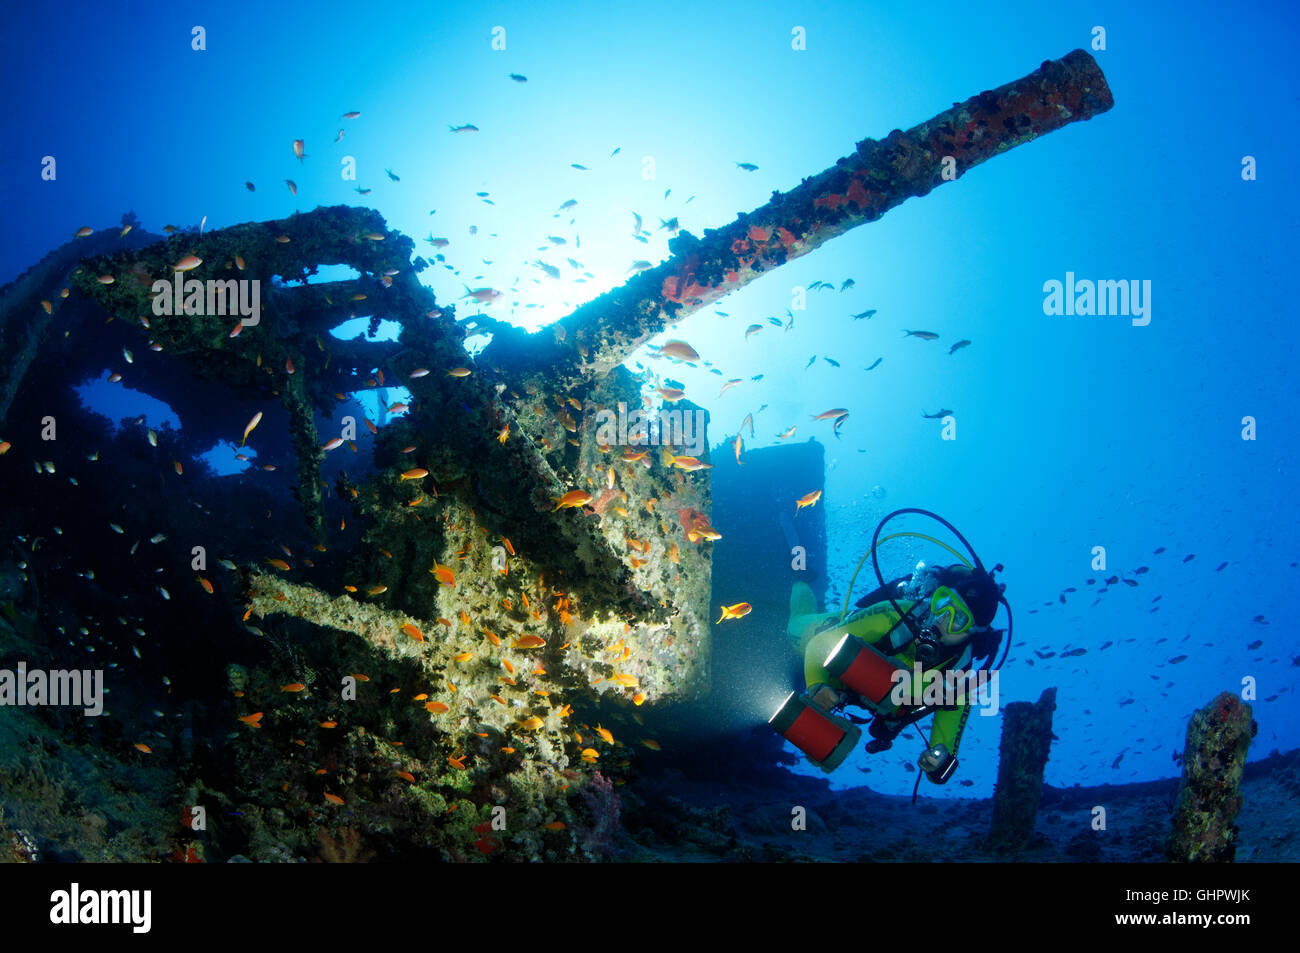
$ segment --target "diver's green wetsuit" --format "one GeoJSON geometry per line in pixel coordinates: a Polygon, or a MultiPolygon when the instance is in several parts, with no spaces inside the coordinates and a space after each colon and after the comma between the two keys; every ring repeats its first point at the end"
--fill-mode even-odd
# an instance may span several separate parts
{"type": "MultiPolygon", "coordinates": [[[[899,615],[888,601],[872,604],[850,614],[838,625],[839,613],[817,613],[816,596],[805,583],[795,583],[791,593],[790,618],[787,631],[794,649],[803,657],[806,687],[825,683],[840,691],[845,690],[841,682],[829,675],[822,663],[847,632],[870,644],[886,640],[878,649],[890,655],[888,637],[898,623],[899,615]]],[[[955,758],[971,707],[967,704],[941,709],[934,715],[929,745],[943,744],[955,758]]],[[[910,641],[892,653],[891,657],[912,671],[915,660],[914,645],[910,641]]],[[[914,678],[912,689],[914,699],[922,697],[923,685],[914,678]]],[[[899,599],[897,604],[907,613],[913,602],[899,599]]],[[[899,632],[906,632],[905,627],[900,627],[899,632]]]]}

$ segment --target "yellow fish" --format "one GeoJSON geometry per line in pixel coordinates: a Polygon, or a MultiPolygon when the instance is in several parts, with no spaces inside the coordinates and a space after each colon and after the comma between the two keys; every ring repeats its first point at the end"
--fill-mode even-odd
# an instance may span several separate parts
{"type": "Polygon", "coordinates": [[[434,574],[440,583],[454,587],[456,584],[453,570],[449,567],[439,563],[435,562],[435,567],[428,572],[434,574]]]}
{"type": "Polygon", "coordinates": [[[250,421],[244,431],[240,446],[242,447],[251,433],[258,425],[261,422],[263,415],[262,411],[258,411],[250,421]]]}
{"type": "Polygon", "coordinates": [[[796,513],[802,508],[814,506],[822,495],[822,490],[811,492],[796,500],[796,513]]]}
{"type": "Polygon", "coordinates": [[[722,606],[720,618],[714,623],[717,624],[726,619],[739,619],[748,614],[752,609],[751,603],[743,602],[728,606],[722,606]]]}

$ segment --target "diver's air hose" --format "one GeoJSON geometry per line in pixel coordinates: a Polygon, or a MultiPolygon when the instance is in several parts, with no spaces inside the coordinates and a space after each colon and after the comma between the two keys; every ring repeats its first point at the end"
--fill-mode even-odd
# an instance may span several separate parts
{"type": "MultiPolygon", "coordinates": [[[[896,538],[907,537],[922,539],[935,544],[947,550],[969,568],[973,568],[968,560],[949,545],[933,537],[924,534],[912,532],[900,532],[889,535],[878,542],[885,542],[896,538]]],[[[847,611],[856,579],[864,562],[875,550],[874,543],[872,549],[868,550],[859,561],[851,578],[846,594],[839,621],[842,622],[847,615],[847,611]]],[[[883,579],[880,584],[883,585],[883,579]]]]}

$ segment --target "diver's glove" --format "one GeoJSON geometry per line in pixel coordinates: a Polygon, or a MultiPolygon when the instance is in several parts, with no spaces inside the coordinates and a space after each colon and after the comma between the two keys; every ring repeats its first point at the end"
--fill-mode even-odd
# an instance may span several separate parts
{"type": "Polygon", "coordinates": [[[809,687],[806,694],[810,701],[826,712],[830,712],[844,704],[846,696],[824,683],[819,683],[809,687]]]}
{"type": "Polygon", "coordinates": [[[943,784],[951,777],[958,763],[957,759],[951,754],[945,745],[937,744],[927,749],[918,759],[918,766],[926,775],[932,783],[943,784]]]}

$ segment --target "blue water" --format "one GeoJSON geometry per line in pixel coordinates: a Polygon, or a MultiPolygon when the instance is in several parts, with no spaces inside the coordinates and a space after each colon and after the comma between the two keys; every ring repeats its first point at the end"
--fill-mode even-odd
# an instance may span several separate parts
{"type": "MultiPolygon", "coordinates": [[[[311,3],[205,9],[163,4],[75,4],[10,11],[0,26],[0,65],[7,77],[0,160],[0,281],[8,281],[83,225],[110,229],[131,208],[151,232],[169,224],[215,228],[343,202],[373,206],[437,263],[421,276],[444,302],[484,285],[508,292],[485,312],[536,329],[625,280],[632,262],[667,256],[666,218],[699,235],[847,156],[859,139],[907,127],[1093,41],[1093,27],[1105,27],[1107,49],[1094,51],[1117,101],[1113,111],[1014,150],[726,298],[675,329],[720,371],[672,367],[691,398],[711,409],[717,441],[754,410],[760,447],[791,426],[826,443],[832,594],[840,596],[878,518],[894,506],[925,506],[952,520],[1003,575],[1016,615],[1016,645],[1001,675],[1001,704],[1060,688],[1049,782],[1092,784],[1171,776],[1188,714],[1221,692],[1257,682],[1255,758],[1300,744],[1293,600],[1298,587],[1293,311],[1288,277],[1296,248],[1297,206],[1290,164],[1297,151],[1296,7],[1285,3],[1219,4],[1007,3],[997,5],[661,3],[653,7],[311,3]],[[1077,277],[1151,281],[1151,321],[1044,315],[1044,282],[1077,277]],[[1118,572],[1140,584],[1114,586],[1094,607],[1084,580],[1118,572]],[[837,405],[851,410],[840,439],[810,416],[837,405]],[[953,409],[956,440],[921,414],[953,409]],[[793,297],[815,279],[835,283],[793,309],[793,297]],[[789,333],[766,323],[790,307],[796,320],[789,333]],[[1033,655],[1070,647],[1089,651],[1065,660],[1033,655]],[[45,155],[57,159],[57,181],[40,180],[45,155]],[[1243,156],[1258,160],[1258,180],[1242,180],[1243,156]],[[806,27],[807,51],[790,49],[794,27],[806,27]],[[633,239],[633,213],[643,215],[648,243],[633,239]],[[206,29],[206,51],[190,49],[195,24],[206,29]],[[1245,416],[1257,420],[1257,440],[1241,439],[1245,416]],[[1106,547],[1107,569],[1091,568],[1095,546],[1106,547]],[[938,332],[936,342],[903,336],[904,329],[938,332]],[[504,27],[505,50],[493,50],[493,28],[504,27]],[[356,181],[341,177],[347,156],[355,160],[356,181]],[[560,268],[558,281],[529,262],[560,268]]],[[[993,777],[998,721],[972,716],[962,747],[962,793],[987,794],[993,777]]],[[[835,780],[909,791],[908,743],[875,763],[857,755],[835,780]]],[[[119,393],[110,407],[91,386],[88,400],[115,420],[142,412],[119,393]]]]}

